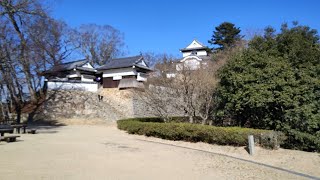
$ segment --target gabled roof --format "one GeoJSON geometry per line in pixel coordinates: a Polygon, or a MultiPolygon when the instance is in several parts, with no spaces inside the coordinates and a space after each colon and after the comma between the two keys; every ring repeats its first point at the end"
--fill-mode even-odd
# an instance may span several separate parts
{"type": "Polygon", "coordinates": [[[196,50],[204,50],[208,48],[208,47],[204,45],[200,42],[197,40],[195,39],[185,48],[179,50],[182,52],[196,50]]]}
{"type": "Polygon", "coordinates": [[[122,58],[111,59],[104,65],[97,68],[97,70],[104,70],[115,69],[131,67],[135,66],[143,69],[150,70],[151,70],[147,65],[145,66],[138,63],[142,61],[143,61],[143,56],[139,55],[139,56],[126,57],[122,58]]]}
{"type": "Polygon", "coordinates": [[[65,71],[69,71],[75,69],[79,70],[92,72],[96,72],[96,70],[92,68],[85,67],[81,67],[89,62],[90,61],[86,59],[82,59],[80,60],[74,61],[63,63],[54,66],[49,70],[42,73],[45,74],[49,74],[57,72],[65,71]]]}
{"type": "Polygon", "coordinates": [[[58,71],[65,70],[71,70],[77,67],[80,67],[84,65],[89,62],[89,61],[85,59],[83,59],[79,60],[70,62],[66,62],[66,63],[59,64],[53,67],[52,70],[60,70],[58,71]]]}
{"type": "Polygon", "coordinates": [[[93,68],[83,67],[77,67],[74,69],[85,71],[95,72],[97,71],[93,68]]]}

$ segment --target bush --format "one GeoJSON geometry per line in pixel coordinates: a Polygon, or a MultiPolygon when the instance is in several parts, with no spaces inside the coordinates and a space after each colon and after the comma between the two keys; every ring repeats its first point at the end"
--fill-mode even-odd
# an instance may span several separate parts
{"type": "Polygon", "coordinates": [[[284,145],[283,145],[285,148],[302,150],[307,151],[313,151],[320,152],[320,131],[317,132],[319,133],[313,134],[312,134],[300,132],[296,130],[290,130],[290,131],[286,133],[288,138],[287,139],[284,143],[284,145]]]}
{"type": "Polygon", "coordinates": [[[163,118],[159,117],[149,117],[147,118],[130,118],[125,120],[129,121],[133,121],[146,122],[162,122],[160,123],[164,122],[163,118]]]}
{"type": "Polygon", "coordinates": [[[180,140],[194,142],[204,142],[212,144],[227,145],[242,146],[246,146],[248,143],[248,135],[253,135],[256,143],[261,145],[262,147],[275,149],[279,147],[284,138],[282,133],[277,132],[268,130],[252,129],[248,128],[232,127],[219,127],[204,125],[184,123],[163,123],[160,118],[136,118],[132,119],[119,120],[117,123],[119,129],[127,131],[130,134],[134,134],[150,136],[171,140],[180,140]]]}
{"type": "MultiPolygon", "coordinates": [[[[189,123],[189,117],[187,116],[173,116],[169,118],[169,122],[180,123],[189,123]]],[[[197,116],[194,116],[193,118],[193,122],[196,124],[201,124],[202,122],[202,118],[197,116]]]]}

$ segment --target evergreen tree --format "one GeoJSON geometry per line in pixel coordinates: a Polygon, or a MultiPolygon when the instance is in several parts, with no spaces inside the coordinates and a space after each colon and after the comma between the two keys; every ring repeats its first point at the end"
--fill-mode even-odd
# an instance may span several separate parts
{"type": "Polygon", "coordinates": [[[319,37],[317,31],[307,26],[294,25],[291,29],[284,23],[279,34],[275,35],[273,28],[265,28],[265,36],[259,36],[250,41],[247,49],[231,58],[229,62],[220,73],[221,82],[219,89],[219,106],[220,110],[217,114],[227,117],[231,117],[234,121],[235,125],[276,130],[286,133],[288,138],[284,147],[312,151],[320,151],[320,53],[319,37]]]}
{"type": "Polygon", "coordinates": [[[239,27],[234,27],[236,26],[232,23],[228,22],[223,22],[223,23],[216,27],[215,26],[215,31],[213,31],[213,33],[212,38],[207,42],[210,43],[212,45],[218,45],[219,47],[215,49],[219,49],[222,50],[228,47],[230,47],[234,46],[236,42],[241,40],[244,37],[239,34],[241,31],[239,27]]]}

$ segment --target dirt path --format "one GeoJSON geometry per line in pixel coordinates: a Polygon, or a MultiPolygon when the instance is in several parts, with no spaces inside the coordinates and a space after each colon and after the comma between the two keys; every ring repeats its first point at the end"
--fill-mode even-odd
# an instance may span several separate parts
{"type": "Polygon", "coordinates": [[[34,135],[24,134],[21,135],[21,141],[8,144],[4,142],[0,142],[0,179],[4,179],[8,180],[13,179],[35,180],[42,179],[91,179],[307,179],[301,176],[263,166],[237,159],[224,156],[222,155],[227,155],[248,160],[267,164],[278,167],[311,175],[316,177],[320,177],[320,154],[286,150],[270,151],[262,149],[257,150],[258,155],[254,157],[249,156],[243,148],[237,148],[225,146],[215,146],[202,143],[193,143],[168,141],[155,138],[149,138],[141,136],[129,135],[124,132],[117,130],[115,126],[94,126],[84,125],[82,126],[67,126],[45,130],[41,130],[39,134],[34,135]],[[208,151],[216,154],[203,152],[198,150],[208,151]]]}

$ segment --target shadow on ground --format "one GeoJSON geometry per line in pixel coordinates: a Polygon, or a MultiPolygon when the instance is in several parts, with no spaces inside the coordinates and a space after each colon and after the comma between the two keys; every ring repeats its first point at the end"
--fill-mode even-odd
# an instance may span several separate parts
{"type": "Polygon", "coordinates": [[[28,122],[28,128],[32,129],[36,129],[37,131],[37,133],[56,133],[58,132],[57,129],[63,126],[67,126],[66,125],[56,120],[35,120],[31,122],[28,122]]]}

